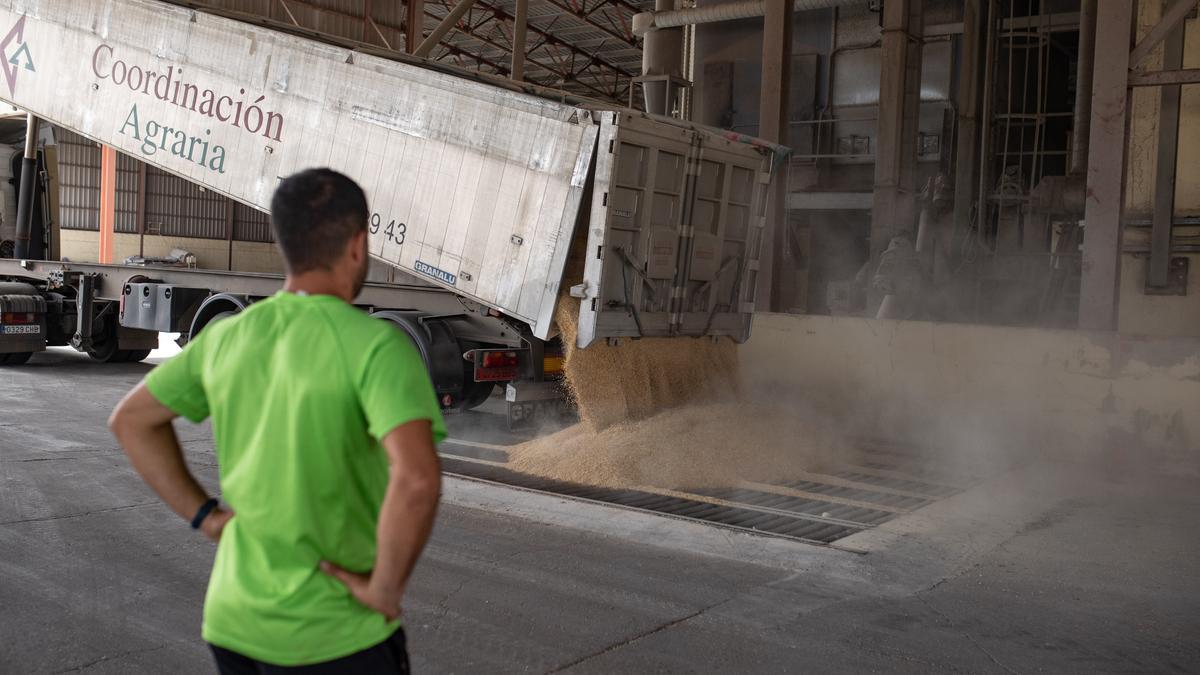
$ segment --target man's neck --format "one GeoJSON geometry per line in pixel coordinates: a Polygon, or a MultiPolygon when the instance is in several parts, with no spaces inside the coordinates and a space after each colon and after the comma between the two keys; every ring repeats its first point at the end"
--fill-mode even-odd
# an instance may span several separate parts
{"type": "Polygon", "coordinates": [[[283,288],[286,292],[313,295],[329,295],[337,297],[348,303],[353,302],[353,284],[345,282],[329,271],[321,270],[316,270],[297,274],[290,274],[286,277],[283,288]]]}

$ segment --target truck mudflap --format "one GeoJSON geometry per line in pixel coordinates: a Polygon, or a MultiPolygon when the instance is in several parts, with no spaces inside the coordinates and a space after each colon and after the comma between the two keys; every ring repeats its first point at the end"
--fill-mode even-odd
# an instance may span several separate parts
{"type": "Polygon", "coordinates": [[[508,383],[505,388],[505,400],[507,425],[510,431],[538,428],[545,425],[563,424],[572,418],[573,410],[563,390],[562,381],[548,380],[540,382],[517,381],[508,383]]]}
{"type": "Polygon", "coordinates": [[[766,220],[765,211],[773,170],[786,149],[715,130],[627,112],[605,112],[601,119],[583,281],[571,288],[571,296],[581,300],[577,346],[586,347],[598,339],[627,337],[728,336],[742,343],[749,335],[766,220]]]}

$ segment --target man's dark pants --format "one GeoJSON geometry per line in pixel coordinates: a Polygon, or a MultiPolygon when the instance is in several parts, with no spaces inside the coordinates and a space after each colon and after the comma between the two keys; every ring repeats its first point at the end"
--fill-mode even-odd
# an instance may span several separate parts
{"type": "Polygon", "coordinates": [[[316,675],[340,673],[394,675],[409,675],[409,666],[404,629],[398,629],[391,637],[375,646],[338,659],[309,665],[288,667],[262,663],[232,651],[211,645],[219,674],[224,675],[316,675]]]}

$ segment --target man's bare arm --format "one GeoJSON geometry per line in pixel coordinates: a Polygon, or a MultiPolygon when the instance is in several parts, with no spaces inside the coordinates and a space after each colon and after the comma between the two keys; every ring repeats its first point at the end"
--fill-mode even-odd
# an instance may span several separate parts
{"type": "Polygon", "coordinates": [[[441,474],[430,422],[425,419],[404,424],[391,431],[382,441],[390,461],[389,483],[381,509],[377,530],[377,551],[374,569],[367,573],[357,573],[345,570],[329,562],[322,563],[322,569],[342,581],[360,602],[392,619],[399,617],[401,600],[410,575],[432,529],[440,494],[441,474]]]}
{"type": "MultiPolygon", "coordinates": [[[[118,440],[136,471],[172,510],[189,522],[209,497],[189,471],[172,424],[176,414],[157,400],[142,382],[120,402],[109,419],[109,427],[118,440]]],[[[233,513],[217,507],[201,523],[202,531],[213,540],[218,540],[226,522],[232,517],[233,513]]]]}

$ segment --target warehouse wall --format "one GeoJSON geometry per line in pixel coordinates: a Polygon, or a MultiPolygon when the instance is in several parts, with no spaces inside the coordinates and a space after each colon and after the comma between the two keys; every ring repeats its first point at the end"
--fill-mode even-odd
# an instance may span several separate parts
{"type": "MultiPolygon", "coordinates": [[[[1177,335],[1200,336],[1200,253],[1173,254],[1191,259],[1187,296],[1149,296],[1144,294],[1148,257],[1148,230],[1130,227],[1126,233],[1126,249],[1137,248],[1139,253],[1127,253],[1123,256],[1119,316],[1119,330],[1124,333],[1165,336],[1177,335]]],[[[1133,89],[1126,185],[1126,213],[1128,218],[1148,220],[1152,214],[1156,177],[1158,122],[1160,111],[1160,89],[1155,87],[1133,89]]],[[[1200,163],[1195,160],[1194,150],[1200,145],[1200,85],[1182,86],[1177,165],[1175,217],[1200,217],[1200,163]]],[[[1185,36],[1184,68],[1200,68],[1200,20],[1194,18],[1187,21],[1185,36]]],[[[1161,16],[1162,2],[1145,1],[1138,3],[1137,30],[1139,39],[1155,26],[1161,16]]],[[[1191,236],[1191,242],[1200,241],[1200,227],[1177,227],[1174,232],[1175,241],[1191,236]]],[[[1162,46],[1156,49],[1141,67],[1148,70],[1159,70],[1162,66],[1162,46]]]]}
{"type": "Polygon", "coordinates": [[[1024,444],[1043,453],[1129,453],[1160,466],[1200,468],[1200,338],[1144,338],[1073,331],[925,322],[903,322],[844,317],[757,314],[751,339],[739,350],[743,378],[750,388],[764,387],[779,401],[790,392],[849,412],[861,434],[876,432],[961,445],[964,453],[984,441],[983,451],[1001,453],[1024,444]]]}
{"type": "MultiPolygon", "coordinates": [[[[145,255],[149,257],[164,257],[174,248],[184,249],[196,255],[199,268],[225,270],[229,268],[229,246],[225,240],[149,235],[145,235],[145,255]]],[[[274,244],[251,242],[234,242],[232,270],[246,272],[283,273],[282,260],[274,244]]],[[[99,246],[97,231],[63,230],[61,234],[62,258],[80,262],[97,262],[99,246]]],[[[114,261],[120,262],[139,253],[139,236],[135,234],[116,233],[114,245],[114,261]]]]}
{"type": "MultiPolygon", "coordinates": [[[[187,180],[143,163],[128,155],[117,153],[114,232],[138,233],[139,171],[145,165],[145,231],[150,234],[226,240],[231,219],[235,241],[272,242],[269,219],[265,213],[231,200],[187,180]]],[[[100,179],[100,148],[94,141],[62,129],[56,129],[59,172],[60,221],[63,228],[78,230],[98,230],[100,179]]]]}
{"type": "MultiPolygon", "coordinates": [[[[199,267],[220,270],[230,269],[229,225],[233,227],[232,269],[236,271],[278,273],[283,271],[282,261],[272,241],[268,218],[266,214],[206,190],[195,184],[156,168],[146,166],[144,254],[149,257],[164,257],[174,248],[184,249],[196,255],[199,267]]],[[[95,262],[98,258],[100,152],[96,142],[59,128],[56,137],[61,257],[72,260],[95,262]]],[[[142,251],[143,241],[138,233],[139,160],[118,153],[115,216],[114,262],[119,262],[142,251]]]]}

